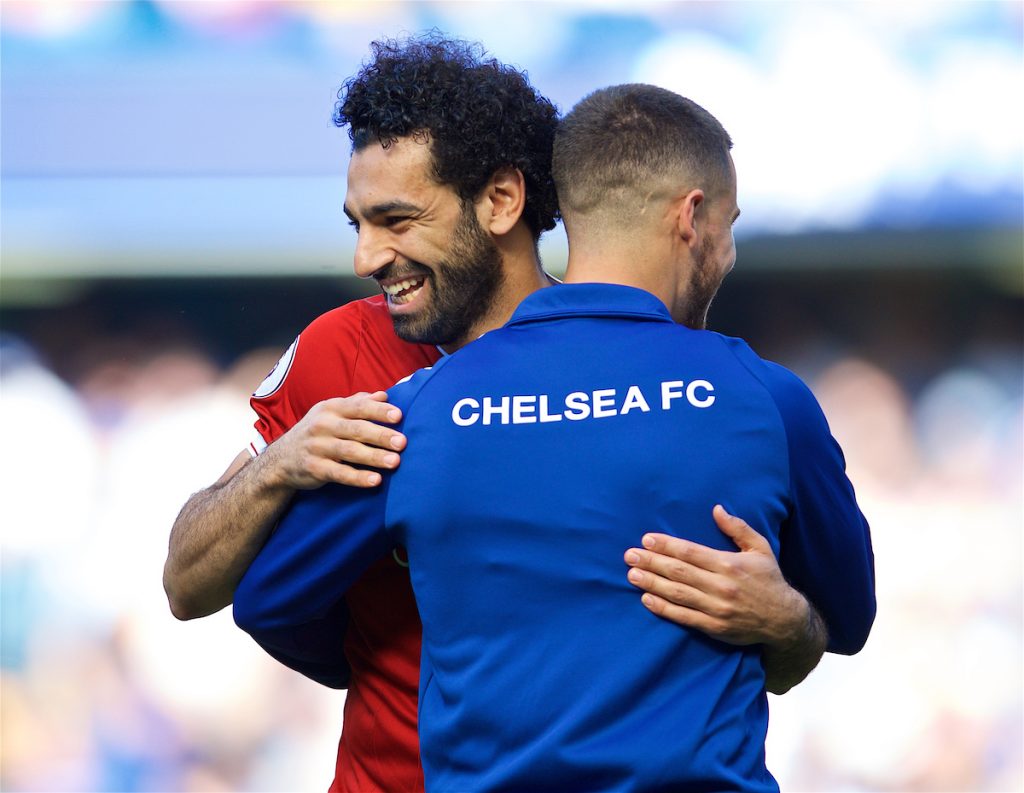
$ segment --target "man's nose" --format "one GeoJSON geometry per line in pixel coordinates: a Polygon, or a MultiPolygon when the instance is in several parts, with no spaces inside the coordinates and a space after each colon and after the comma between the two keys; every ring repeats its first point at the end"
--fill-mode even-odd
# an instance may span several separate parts
{"type": "Polygon", "coordinates": [[[380,235],[374,233],[374,229],[365,227],[369,224],[365,224],[358,232],[354,260],[354,271],[357,276],[363,278],[369,278],[383,268],[393,263],[395,259],[394,250],[381,239],[380,235]]]}

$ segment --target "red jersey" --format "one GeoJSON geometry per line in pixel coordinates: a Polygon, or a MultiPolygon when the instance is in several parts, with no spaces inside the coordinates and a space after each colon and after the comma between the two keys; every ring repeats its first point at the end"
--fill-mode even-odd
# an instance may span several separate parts
{"type": "MultiPolygon", "coordinates": [[[[344,791],[422,791],[424,783],[419,757],[417,714],[421,625],[403,555],[396,553],[375,563],[345,595],[350,617],[344,645],[351,672],[332,793],[344,791]]],[[[420,368],[431,365],[440,356],[437,348],[404,342],[396,336],[384,299],[379,296],[352,302],[318,317],[302,332],[250,400],[259,418],[255,425],[260,437],[251,446],[256,454],[296,424],[315,404],[328,398],[384,390],[420,368]]]]}

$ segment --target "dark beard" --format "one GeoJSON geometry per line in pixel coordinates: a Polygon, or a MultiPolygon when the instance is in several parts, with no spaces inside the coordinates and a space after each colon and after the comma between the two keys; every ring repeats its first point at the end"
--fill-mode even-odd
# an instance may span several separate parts
{"type": "Polygon", "coordinates": [[[468,341],[466,337],[472,328],[488,311],[504,279],[501,254],[494,242],[479,224],[470,202],[464,202],[458,224],[454,230],[447,259],[426,269],[431,288],[431,301],[425,310],[414,316],[392,316],[397,335],[408,342],[442,345],[468,341]]]}
{"type": "Polygon", "coordinates": [[[680,323],[694,330],[702,330],[706,328],[707,315],[713,300],[724,279],[715,277],[709,264],[710,246],[706,238],[701,245],[699,260],[695,262],[688,287],[686,312],[680,323]]]}

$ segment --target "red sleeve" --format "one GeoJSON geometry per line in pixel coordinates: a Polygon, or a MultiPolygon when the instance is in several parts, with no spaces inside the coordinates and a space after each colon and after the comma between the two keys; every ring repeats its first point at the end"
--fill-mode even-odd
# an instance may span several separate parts
{"type": "Polygon", "coordinates": [[[250,450],[257,454],[292,427],[317,403],[332,397],[347,396],[360,391],[384,390],[418,369],[432,364],[439,354],[435,348],[404,342],[396,336],[383,298],[379,296],[352,302],[321,315],[298,336],[251,398],[250,403],[258,418],[254,425],[258,435],[254,437],[250,450]]]}

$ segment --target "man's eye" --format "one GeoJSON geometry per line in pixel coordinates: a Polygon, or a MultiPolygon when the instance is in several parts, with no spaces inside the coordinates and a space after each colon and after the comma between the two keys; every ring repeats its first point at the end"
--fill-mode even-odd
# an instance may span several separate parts
{"type": "Polygon", "coordinates": [[[387,216],[385,219],[384,224],[389,227],[393,227],[409,220],[409,217],[405,216],[387,216]]]}
{"type": "Polygon", "coordinates": [[[358,222],[354,220],[349,219],[347,222],[349,226],[358,232],[360,227],[358,222]]]}

